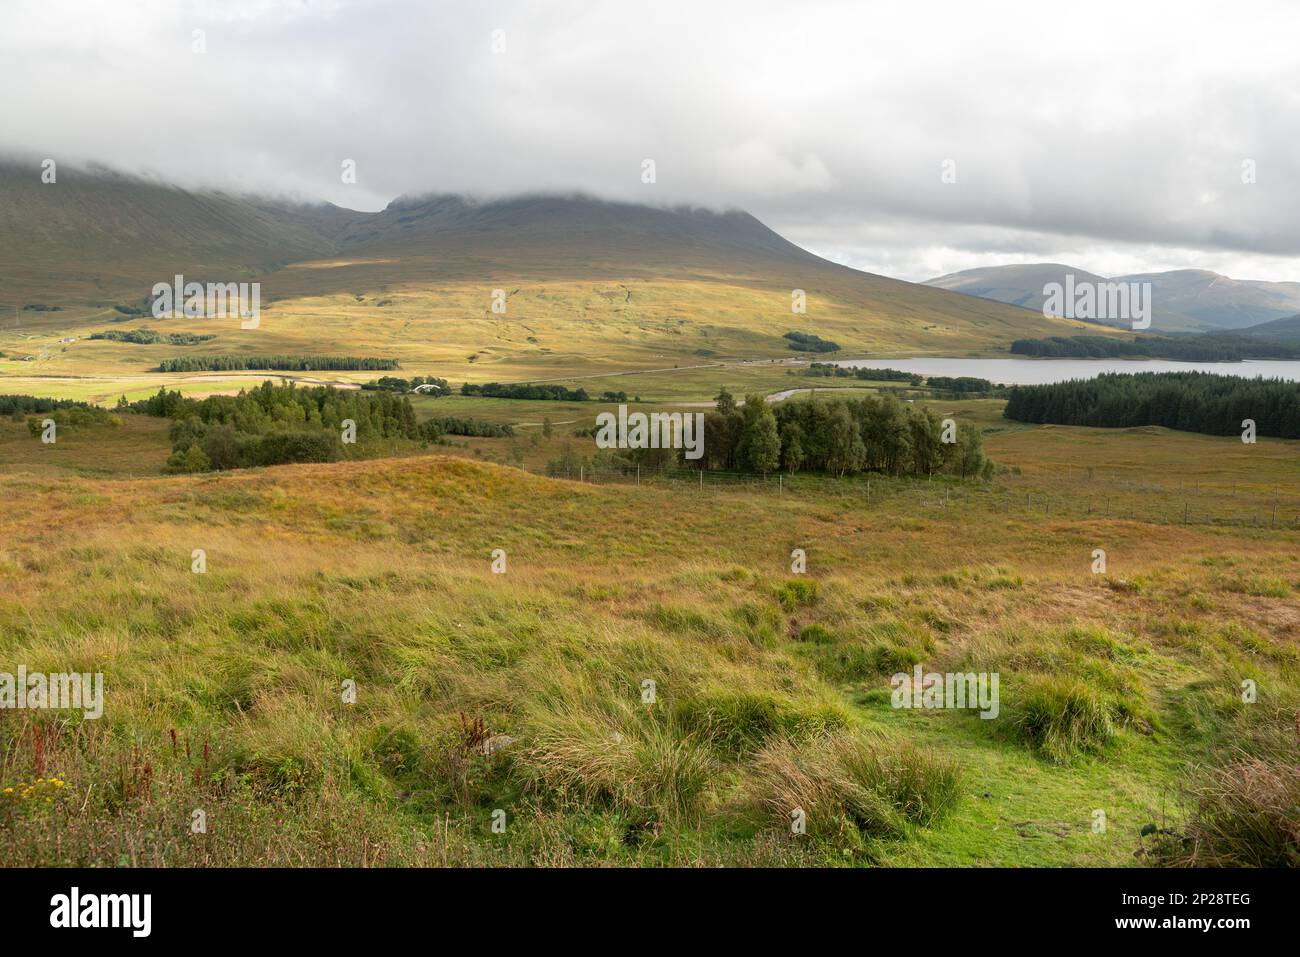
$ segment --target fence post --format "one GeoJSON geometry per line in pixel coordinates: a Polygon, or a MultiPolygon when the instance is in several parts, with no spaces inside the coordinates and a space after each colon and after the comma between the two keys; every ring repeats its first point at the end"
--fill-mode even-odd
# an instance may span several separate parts
{"type": "Polygon", "coordinates": [[[701,491],[703,487],[703,479],[704,471],[702,468],[699,472],[699,484],[701,491]]]}
{"type": "Polygon", "coordinates": [[[580,483],[585,481],[585,466],[580,466],[580,483]]]}

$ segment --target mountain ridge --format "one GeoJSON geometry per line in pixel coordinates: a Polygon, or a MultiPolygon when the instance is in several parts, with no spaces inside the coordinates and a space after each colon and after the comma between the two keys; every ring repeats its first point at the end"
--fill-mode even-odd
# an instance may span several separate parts
{"type": "MultiPolygon", "coordinates": [[[[0,309],[16,316],[32,303],[57,307],[65,332],[119,318],[115,305],[140,306],[154,285],[178,274],[200,282],[259,281],[264,305],[291,306],[295,323],[326,299],[336,301],[332,315],[354,316],[382,339],[385,313],[356,312],[365,299],[458,303],[454,312],[467,321],[489,320],[497,313],[459,306],[487,301],[494,288],[523,293],[510,314],[529,301],[532,315],[591,317],[606,338],[685,343],[680,330],[694,330],[689,356],[725,348],[730,354],[765,353],[789,330],[814,331],[859,354],[899,348],[921,352],[1005,349],[1016,337],[1070,333],[1082,325],[826,261],[791,242],[746,211],[693,205],[655,206],[570,193],[533,193],[484,199],[439,193],[397,197],[379,212],[220,191],[199,191],[122,174],[102,174],[60,167],[56,184],[41,183],[39,166],[0,166],[0,309]],[[616,304],[607,287],[636,282],[655,285],[630,307],[616,304]],[[544,290],[563,287],[563,299],[544,290]]],[[[474,346],[487,349],[502,334],[484,327],[474,346]]],[[[402,313],[400,330],[414,330],[417,314],[402,313]]]]}
{"type": "Polygon", "coordinates": [[[1042,289],[1044,282],[1063,282],[1066,272],[1073,274],[1076,282],[1151,282],[1154,310],[1153,331],[1176,332],[1231,331],[1300,313],[1300,282],[1252,280],[1239,280],[1208,270],[1190,268],[1106,277],[1060,263],[1023,263],[963,270],[926,280],[926,285],[1040,311],[1044,300],[1042,289]]]}

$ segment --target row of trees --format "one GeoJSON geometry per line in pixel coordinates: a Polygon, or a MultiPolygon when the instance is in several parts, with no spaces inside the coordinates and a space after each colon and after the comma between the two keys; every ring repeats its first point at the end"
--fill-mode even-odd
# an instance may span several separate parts
{"type": "Polygon", "coordinates": [[[497,423],[475,418],[451,416],[434,416],[422,423],[420,427],[420,436],[431,441],[436,441],[444,435],[453,435],[475,437],[510,437],[515,434],[513,426],[508,423],[497,423]]]}
{"type": "Polygon", "coordinates": [[[154,396],[128,405],[132,411],[184,421],[193,420],[205,425],[228,425],[243,433],[262,434],[275,430],[314,429],[340,430],[343,420],[356,422],[358,438],[399,436],[417,437],[417,422],[409,397],[384,392],[374,393],[337,389],[329,386],[301,387],[294,384],[276,385],[268,380],[255,389],[241,391],[237,396],[216,395],[197,400],[185,397],[178,391],[162,388],[154,396]]]}
{"type": "Polygon", "coordinates": [[[44,422],[47,418],[55,423],[58,433],[85,427],[109,426],[120,427],[124,424],[121,416],[99,407],[88,405],[57,409],[44,415],[35,416],[27,418],[27,427],[32,437],[40,437],[44,430],[44,422]]]}
{"type": "Polygon", "coordinates": [[[57,409],[92,408],[91,404],[79,400],[56,399],[17,394],[0,395],[0,414],[10,415],[20,417],[25,414],[51,412],[57,409]]]}
{"type": "MultiPolygon", "coordinates": [[[[580,387],[572,390],[560,385],[550,384],[508,384],[498,383],[474,384],[466,382],[461,386],[461,394],[467,396],[477,396],[523,400],[580,401],[588,401],[590,397],[586,390],[580,387]]],[[[616,393],[623,396],[622,401],[626,400],[626,393],[616,393]]]]}
{"type": "Polygon", "coordinates": [[[803,352],[825,353],[837,351],[841,348],[839,344],[829,340],[825,340],[814,334],[797,331],[788,331],[782,337],[788,340],[787,345],[791,350],[803,352]]]}
{"type": "Polygon", "coordinates": [[[653,466],[681,465],[712,470],[733,470],[759,473],[813,471],[838,475],[870,471],[899,476],[926,476],[943,473],[982,478],[990,477],[994,467],[984,453],[978,428],[954,425],[946,442],[944,423],[932,411],[901,402],[891,395],[847,399],[836,397],[790,400],[770,406],[760,394],[747,395],[742,408],[724,387],[716,398],[717,410],[704,415],[703,457],[689,461],[677,450],[645,449],[620,453],[621,457],[653,466]]]}
{"type": "Polygon", "coordinates": [[[399,362],[395,359],[364,357],[340,357],[305,355],[196,355],[161,360],[159,372],[235,371],[252,370],[303,371],[385,371],[399,369],[399,362]]]}
{"type": "Polygon", "coordinates": [[[405,393],[420,389],[422,394],[438,397],[446,396],[452,393],[451,387],[446,379],[428,376],[416,376],[411,379],[384,376],[361,385],[362,389],[372,391],[386,391],[405,393]]]}
{"type": "Polygon", "coordinates": [[[148,345],[154,344],[191,345],[214,339],[216,335],[210,334],[176,333],[164,334],[148,328],[140,328],[132,330],[111,330],[92,333],[88,338],[92,340],[106,340],[148,345]]]}
{"type": "Polygon", "coordinates": [[[876,369],[861,367],[849,367],[831,363],[821,363],[813,361],[803,373],[808,376],[850,378],[867,381],[905,381],[914,386],[920,386],[923,380],[918,374],[885,368],[876,369]]]}
{"type": "Polygon", "coordinates": [[[997,387],[989,380],[977,377],[965,376],[952,377],[940,376],[931,376],[926,379],[928,387],[937,392],[962,396],[975,395],[988,395],[993,393],[997,387]]]}
{"type": "Polygon", "coordinates": [[[1215,435],[1242,434],[1244,420],[1254,420],[1257,434],[1300,439],[1300,384],[1276,379],[1251,379],[1198,372],[1107,374],[1088,380],[1075,380],[1047,385],[1018,386],[1011,389],[1004,417],[1024,422],[1120,428],[1151,425],[1215,435]]]}
{"type": "Polygon", "coordinates": [[[1181,361],[1237,361],[1250,358],[1290,359],[1300,357],[1300,346],[1228,333],[1208,333],[1182,337],[1146,336],[1127,338],[1115,336],[1057,336],[1040,339],[1021,339],[1013,341],[1010,350],[1013,354],[1045,358],[1154,358],[1181,361]]]}
{"type": "Polygon", "coordinates": [[[173,419],[170,434],[173,452],[167,464],[170,472],[189,472],[302,462],[329,462],[341,457],[346,422],[351,421],[351,436],[359,444],[382,439],[400,439],[442,443],[446,435],[509,437],[515,433],[510,425],[463,417],[438,416],[418,424],[409,396],[384,390],[366,392],[341,390],[329,386],[302,388],[291,383],[280,387],[269,382],[235,396],[213,396],[200,400],[187,399],[178,392],[161,389],[151,398],[133,403],[120,402],[118,408],[173,419]]]}

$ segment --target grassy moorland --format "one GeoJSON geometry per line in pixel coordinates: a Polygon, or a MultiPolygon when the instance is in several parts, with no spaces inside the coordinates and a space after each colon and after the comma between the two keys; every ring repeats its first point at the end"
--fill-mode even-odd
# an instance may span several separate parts
{"type": "MultiPolygon", "coordinates": [[[[433,374],[474,382],[598,376],[791,358],[787,331],[811,331],[842,346],[844,356],[1002,355],[1018,337],[1108,333],[1094,326],[838,266],[796,247],[748,215],[609,203],[577,197],[525,197],[480,204],[443,196],[397,202],[380,214],[193,193],[134,178],[64,169],[57,184],[42,185],[34,167],[0,162],[0,186],[7,198],[0,215],[0,391],[49,394],[103,401],[169,388],[214,392],[220,378],[158,374],[162,360],[194,355],[353,355],[396,359],[408,375],[433,374]],[[259,282],[261,313],[257,329],[241,329],[234,319],[155,319],[146,305],[153,287],[178,273],[200,282],[259,282]],[[189,345],[146,344],[89,338],[143,330],[214,337],[189,345]]],[[[352,381],[348,375],[322,374],[329,381],[352,381]]]]}
{"type": "MultiPolygon", "coordinates": [[[[125,318],[109,309],[75,309],[53,314],[15,313],[0,325],[0,384],[6,392],[30,392],[35,382],[70,398],[104,398],[128,388],[149,391],[186,379],[156,372],[161,361],[178,356],[225,354],[367,355],[398,359],[407,374],[438,374],[459,381],[513,381],[617,375],[640,369],[637,380],[653,381],[654,374],[756,359],[768,362],[807,357],[790,351],[782,333],[811,324],[853,356],[965,355],[997,353],[1015,334],[1016,324],[1000,317],[998,322],[943,321],[942,314],[921,312],[909,319],[810,291],[807,315],[790,315],[790,290],[758,288],[724,277],[614,283],[572,281],[510,287],[505,316],[491,313],[492,282],[414,287],[360,286],[367,292],[302,296],[265,305],[259,328],[244,330],[233,320],[125,318]],[[198,345],[139,344],[86,338],[92,333],[138,329],[216,336],[198,345]]],[[[315,373],[322,380],[362,381],[370,376],[344,373],[315,373]]]]}
{"type": "Polygon", "coordinates": [[[485,416],[490,405],[521,428],[517,437],[373,450],[397,457],[163,478],[166,423],[128,414],[120,426],[84,428],[43,447],[20,422],[0,422],[0,659],[36,670],[104,672],[105,715],[96,722],[57,712],[0,711],[0,847],[11,864],[965,864],[1296,863],[1296,712],[1300,704],[1300,541],[1294,497],[1297,443],[1263,440],[1257,445],[1153,429],[1115,431],[1017,426],[998,420],[998,401],[933,403],[986,430],[985,447],[1004,469],[990,484],[793,477],[781,485],[578,484],[503,466],[517,445],[531,468],[581,440],[536,424],[566,417],[561,403],[450,399],[485,416]],[[888,676],[920,664],[927,670],[1000,673],[1000,716],[891,708],[888,676]],[[792,549],[807,550],[807,573],[791,573],[792,549]],[[790,833],[794,809],[806,811],[807,834],[790,833]],[[1092,573],[1095,548],[1107,551],[1107,573],[1092,573]],[[505,550],[506,572],[492,572],[493,550],[505,550]],[[1244,680],[1256,682],[1258,700],[1242,702],[1244,680]],[[193,811],[205,812],[206,833],[192,833],[193,811]],[[206,572],[192,572],[194,549],[205,551],[206,572]]]}

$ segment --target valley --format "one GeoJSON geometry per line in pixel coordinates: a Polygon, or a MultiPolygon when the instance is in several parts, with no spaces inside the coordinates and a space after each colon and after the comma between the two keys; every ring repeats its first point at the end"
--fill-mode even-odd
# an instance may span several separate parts
{"type": "Polygon", "coordinates": [[[1166,429],[1036,425],[1004,418],[1004,393],[951,394],[936,375],[980,374],[953,361],[1005,362],[1016,338],[1109,333],[1092,325],[839,267],[792,246],[750,216],[548,197],[477,203],[446,197],[400,200],[374,215],[112,181],[61,198],[19,189],[0,249],[0,394],[88,402],[94,407],[0,416],[0,653],[36,672],[103,673],[102,719],[0,709],[0,845],[15,865],[1105,866],[1297,863],[1277,796],[1294,795],[1294,717],[1300,706],[1300,442],[1262,436],[1257,443],[1166,429]],[[700,411],[707,439],[760,469],[597,448],[592,429],[622,405],[641,413],[700,411]],[[150,286],[179,272],[209,281],[261,283],[261,321],[153,317],[144,307],[150,286]],[[894,682],[918,668],[998,690],[997,708],[893,708],[894,682]],[[158,372],[177,357],[285,359],[279,370],[158,372]],[[464,383],[555,384],[564,399],[461,394],[464,383]],[[912,374],[877,379],[813,375],[810,362],[845,361],[912,374]],[[382,377],[447,379],[448,396],[370,388],[382,377]],[[77,243],[75,221],[93,212],[118,241],[77,243]],[[370,414],[355,444],[336,439],[340,408],[370,414]],[[973,469],[934,438],[945,421],[968,443],[973,469]],[[346,356],[398,365],[323,369],[346,356]],[[45,415],[61,416],[56,441],[41,440],[45,415]],[[212,826],[190,830],[196,807],[212,826]]]}

